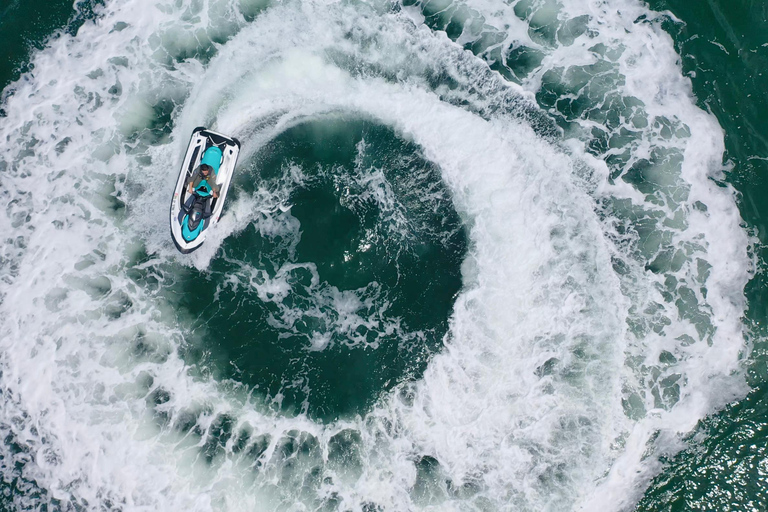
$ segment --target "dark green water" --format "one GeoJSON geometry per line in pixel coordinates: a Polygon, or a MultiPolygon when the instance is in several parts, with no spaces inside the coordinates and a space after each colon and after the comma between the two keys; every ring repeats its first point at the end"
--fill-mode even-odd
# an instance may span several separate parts
{"type": "Polygon", "coordinates": [[[755,345],[749,365],[750,384],[755,388],[746,399],[703,421],[698,430],[708,438],[668,461],[668,467],[651,485],[636,510],[708,510],[731,511],[768,509],[768,372],[768,347],[765,342],[768,323],[768,288],[764,271],[768,255],[766,244],[768,238],[768,138],[768,3],[747,0],[692,2],[676,0],[651,2],[652,9],[672,11],[685,25],[668,23],[665,27],[674,38],[685,72],[690,75],[699,105],[716,115],[725,133],[726,151],[725,160],[734,166],[727,179],[741,192],[740,211],[747,224],[757,229],[762,247],[757,248],[761,270],[748,285],[746,292],[749,303],[747,318],[759,341],[755,345]]]}
{"type": "Polygon", "coordinates": [[[33,52],[44,47],[51,37],[56,38],[60,32],[75,34],[77,30],[85,21],[93,16],[93,7],[100,4],[100,0],[76,2],[76,8],[73,8],[73,2],[36,0],[27,1],[13,0],[4,0],[0,4],[0,30],[3,34],[0,49],[0,89],[4,89],[10,82],[17,80],[25,73],[33,71],[33,67],[29,63],[29,56],[33,52]]]}
{"type": "Polygon", "coordinates": [[[286,231],[268,232],[258,223],[224,243],[224,257],[216,259],[205,273],[189,272],[169,290],[179,309],[192,319],[193,331],[200,334],[198,343],[184,356],[190,363],[205,359],[204,353],[210,353],[210,369],[218,378],[233,379],[266,394],[275,409],[290,413],[304,412],[317,419],[328,420],[364,413],[380,395],[404,380],[419,377],[431,355],[441,348],[454,298],[461,285],[459,266],[465,255],[467,242],[463,229],[435,166],[418,157],[418,147],[397,137],[392,130],[363,120],[341,119],[299,125],[282,133],[264,150],[252,169],[242,169],[238,193],[253,194],[254,182],[272,193],[287,196],[286,231]],[[364,170],[382,169],[378,180],[364,170]],[[318,349],[307,353],[308,344],[318,349]]]}
{"type": "MultiPolygon", "coordinates": [[[[191,361],[205,361],[203,370],[259,390],[283,413],[307,412],[313,419],[330,420],[364,412],[381,394],[405,379],[418,378],[432,354],[439,351],[453,299],[460,286],[459,266],[467,244],[458,216],[446,199],[436,205],[422,205],[417,198],[427,190],[445,197],[436,169],[418,155],[417,148],[387,129],[362,119],[341,124],[304,124],[282,133],[244,173],[260,180],[271,193],[286,192],[292,216],[300,221],[301,232],[269,234],[252,226],[224,244],[225,257],[216,259],[208,272],[186,271],[170,290],[181,312],[193,319],[199,344],[190,343],[184,356],[191,361]],[[384,167],[383,161],[400,163],[387,166],[387,181],[396,185],[391,192],[408,218],[417,220],[403,232],[392,213],[373,200],[362,200],[364,188],[355,174],[361,141],[370,145],[363,155],[366,166],[384,167]],[[371,316],[352,330],[360,344],[347,347],[334,324],[340,319],[328,317],[319,297],[329,301],[344,299],[333,290],[370,303],[371,316]],[[261,295],[259,287],[280,278],[305,292],[296,294],[296,309],[315,312],[292,317],[261,295]],[[324,334],[332,348],[307,355],[303,348],[314,334],[324,334]],[[301,181],[285,182],[287,166],[297,166],[305,177],[301,181]],[[259,255],[266,255],[271,267],[260,273],[252,269],[265,267],[259,255]],[[203,320],[212,309],[228,312],[203,320]],[[356,249],[375,239],[370,252],[356,249]],[[398,328],[387,332],[386,326],[395,322],[398,328]],[[340,364],[354,371],[337,372],[340,364]]],[[[741,193],[740,209],[747,226],[754,229],[764,245],[768,237],[768,3],[665,0],[649,4],[655,10],[669,10],[684,23],[666,22],[664,27],[673,37],[700,106],[716,115],[725,132],[728,179],[741,193]]],[[[702,422],[697,432],[707,434],[703,441],[691,435],[691,448],[665,461],[666,469],[654,480],[636,510],[768,510],[768,345],[757,342],[749,361],[748,374],[753,391],[744,399],[702,422]]],[[[58,29],[73,31],[90,15],[88,9],[75,12],[69,2],[13,2],[0,5],[0,28],[3,34],[0,88],[29,71],[27,57],[58,29]]],[[[768,289],[764,273],[758,273],[748,286],[748,323],[758,340],[767,339],[768,289]]],[[[536,64],[536,55],[519,55],[518,70],[536,64]]],[[[756,248],[762,269],[768,257],[765,247],[756,248]]],[[[2,494],[18,492],[14,484],[2,483],[2,494]]],[[[248,179],[238,183],[248,193],[248,179]]]]}

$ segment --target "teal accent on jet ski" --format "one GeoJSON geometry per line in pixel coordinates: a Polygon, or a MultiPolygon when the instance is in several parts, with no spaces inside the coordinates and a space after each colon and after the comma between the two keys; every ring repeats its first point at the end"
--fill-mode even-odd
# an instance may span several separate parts
{"type": "Polygon", "coordinates": [[[208,184],[207,180],[202,180],[199,184],[195,191],[199,196],[204,197],[208,197],[211,193],[212,187],[208,184]]]}
{"type": "Polygon", "coordinates": [[[189,242],[196,239],[202,231],[206,222],[205,219],[201,219],[196,229],[190,230],[188,226],[189,222],[189,215],[185,215],[181,223],[182,225],[182,235],[184,239],[189,242]]]}
{"type": "Polygon", "coordinates": [[[207,149],[202,157],[201,164],[206,164],[212,167],[215,173],[217,174],[220,167],[221,162],[222,158],[222,150],[217,147],[213,146],[207,149]]]}

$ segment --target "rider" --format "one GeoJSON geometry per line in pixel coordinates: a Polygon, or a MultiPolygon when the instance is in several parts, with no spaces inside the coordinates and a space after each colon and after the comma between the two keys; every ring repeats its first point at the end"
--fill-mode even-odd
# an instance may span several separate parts
{"type": "Polygon", "coordinates": [[[206,164],[202,164],[197,168],[196,168],[188,179],[187,184],[187,193],[190,194],[198,187],[203,180],[206,180],[208,187],[211,191],[213,198],[217,198],[219,193],[219,187],[215,182],[215,177],[212,172],[212,167],[206,164]]]}

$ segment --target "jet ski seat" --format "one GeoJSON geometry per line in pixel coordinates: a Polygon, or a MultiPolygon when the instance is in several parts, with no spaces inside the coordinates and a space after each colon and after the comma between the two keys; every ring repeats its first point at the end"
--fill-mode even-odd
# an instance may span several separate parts
{"type": "Polygon", "coordinates": [[[212,167],[215,174],[219,174],[218,173],[222,160],[223,154],[221,149],[215,146],[212,146],[206,149],[201,160],[201,165],[206,164],[212,167]]]}

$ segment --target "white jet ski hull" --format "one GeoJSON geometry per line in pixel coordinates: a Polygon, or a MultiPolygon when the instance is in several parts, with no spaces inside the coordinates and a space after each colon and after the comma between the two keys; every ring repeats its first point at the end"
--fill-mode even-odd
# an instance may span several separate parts
{"type": "Polygon", "coordinates": [[[171,234],[174,244],[181,253],[190,253],[202,245],[208,232],[215,227],[219,220],[236,165],[240,149],[240,142],[235,138],[231,138],[203,127],[198,127],[193,132],[178,176],[170,210],[170,220],[171,234]],[[202,225],[192,239],[193,233],[188,229],[184,229],[184,225],[187,221],[188,211],[195,196],[187,193],[187,182],[192,173],[200,164],[206,149],[216,146],[222,151],[219,168],[215,175],[215,181],[219,188],[218,198],[212,200],[209,217],[203,219],[202,225]]]}

